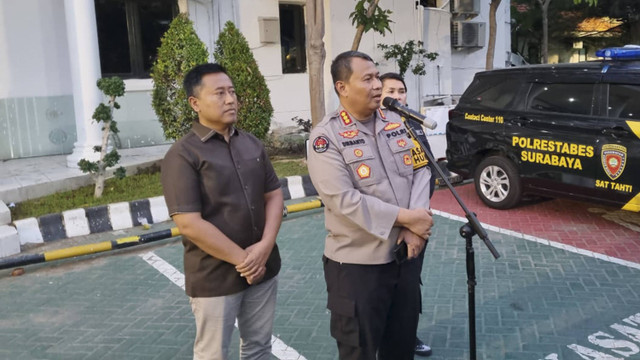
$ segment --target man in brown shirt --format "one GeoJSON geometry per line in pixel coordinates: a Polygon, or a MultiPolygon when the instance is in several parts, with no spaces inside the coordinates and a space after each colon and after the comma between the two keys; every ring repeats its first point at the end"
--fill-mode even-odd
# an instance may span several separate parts
{"type": "Polygon", "coordinates": [[[275,240],[282,220],[283,198],[280,184],[262,144],[257,138],[234,127],[237,117],[237,100],[232,81],[223,67],[217,64],[203,64],[195,67],[185,76],[184,85],[190,105],[198,115],[198,121],[193,124],[191,131],[172,146],[165,157],[162,166],[162,185],[169,212],[183,236],[184,253],[185,285],[196,321],[196,338],[194,344],[194,359],[226,359],[236,318],[240,332],[242,359],[269,359],[271,350],[271,337],[275,307],[280,257],[275,240]]]}

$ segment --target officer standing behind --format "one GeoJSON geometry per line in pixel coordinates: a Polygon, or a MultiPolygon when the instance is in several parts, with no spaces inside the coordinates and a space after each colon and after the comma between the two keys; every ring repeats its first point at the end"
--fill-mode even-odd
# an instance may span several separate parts
{"type": "MultiPolygon", "coordinates": [[[[407,106],[407,90],[403,77],[396,73],[390,72],[379,76],[382,83],[382,98],[389,97],[399,101],[403,105],[407,106]]],[[[418,206],[429,206],[429,202],[424,203],[424,197],[428,195],[430,200],[435,188],[435,172],[432,168],[429,184],[414,184],[415,195],[412,191],[412,197],[416,195],[417,199],[412,199],[412,206],[414,203],[418,206]]],[[[433,166],[429,162],[419,142],[413,140],[415,146],[412,150],[414,172],[420,171],[427,166],[433,166]]],[[[431,152],[430,146],[423,130],[421,126],[411,121],[407,121],[403,118],[404,124],[412,129],[413,133],[420,138],[426,146],[426,150],[431,152]]],[[[422,356],[430,356],[433,350],[416,336],[416,341],[415,354],[422,356]]],[[[420,263],[420,273],[421,273],[424,255],[424,250],[417,259],[420,263]]],[[[389,111],[382,107],[380,109],[382,116],[386,116],[389,111]]]]}
{"type": "Polygon", "coordinates": [[[313,150],[309,152],[308,166],[312,181],[325,205],[325,220],[328,233],[325,244],[323,263],[328,295],[328,308],[331,312],[331,334],[337,342],[340,359],[413,359],[420,304],[419,272],[421,263],[414,260],[423,250],[433,225],[431,213],[428,209],[428,193],[422,197],[427,199],[424,207],[411,207],[413,184],[429,182],[430,171],[421,171],[414,174],[411,153],[414,146],[400,117],[390,113],[384,119],[378,110],[381,99],[381,84],[378,71],[372,59],[362,52],[348,51],[337,56],[331,64],[332,79],[340,101],[340,109],[325,117],[311,132],[313,150]]]}
{"type": "Polygon", "coordinates": [[[162,180],[163,190],[169,212],[183,236],[184,254],[185,286],[196,322],[196,338],[194,344],[194,359],[226,359],[236,318],[240,332],[240,359],[270,359],[271,340],[276,301],[277,277],[280,267],[280,257],[275,240],[282,220],[283,197],[279,181],[260,141],[253,136],[234,127],[237,117],[237,100],[233,83],[223,67],[217,64],[201,64],[189,71],[184,80],[184,86],[190,105],[198,115],[198,121],[193,123],[191,131],[171,146],[162,163],[162,180]]]}

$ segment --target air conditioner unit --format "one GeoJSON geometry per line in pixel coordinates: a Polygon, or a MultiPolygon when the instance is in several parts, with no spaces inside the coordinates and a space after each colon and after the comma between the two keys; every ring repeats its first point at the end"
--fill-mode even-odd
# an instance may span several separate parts
{"type": "Polygon", "coordinates": [[[485,46],[485,28],[486,24],[482,22],[471,22],[456,21],[452,22],[451,35],[451,39],[452,47],[456,48],[463,47],[481,47],[485,46]]]}
{"type": "Polygon", "coordinates": [[[478,15],[480,11],[480,0],[450,0],[451,10],[451,14],[468,15],[478,15]]]}

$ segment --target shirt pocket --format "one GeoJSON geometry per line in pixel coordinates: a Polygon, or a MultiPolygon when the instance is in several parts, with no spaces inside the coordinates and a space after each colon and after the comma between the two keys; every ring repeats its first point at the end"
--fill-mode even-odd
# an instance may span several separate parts
{"type": "Polygon", "coordinates": [[[377,163],[373,152],[369,145],[362,145],[360,146],[353,146],[342,149],[342,154],[346,164],[350,167],[353,177],[359,188],[379,183],[382,179],[381,174],[377,173],[375,164],[377,163]]]}
{"type": "Polygon", "coordinates": [[[394,162],[398,170],[399,175],[404,176],[410,176],[413,172],[413,161],[411,151],[415,146],[412,140],[407,136],[399,136],[401,137],[396,137],[386,140],[393,155],[394,162]]]}

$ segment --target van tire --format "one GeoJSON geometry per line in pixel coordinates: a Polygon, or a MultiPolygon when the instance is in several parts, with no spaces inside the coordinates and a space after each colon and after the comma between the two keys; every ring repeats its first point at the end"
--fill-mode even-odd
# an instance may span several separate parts
{"type": "Polygon", "coordinates": [[[519,173],[512,161],[502,156],[489,156],[482,160],[476,169],[474,176],[474,181],[477,194],[486,205],[492,208],[501,209],[507,209],[511,208],[520,202],[522,194],[519,173]]]}

